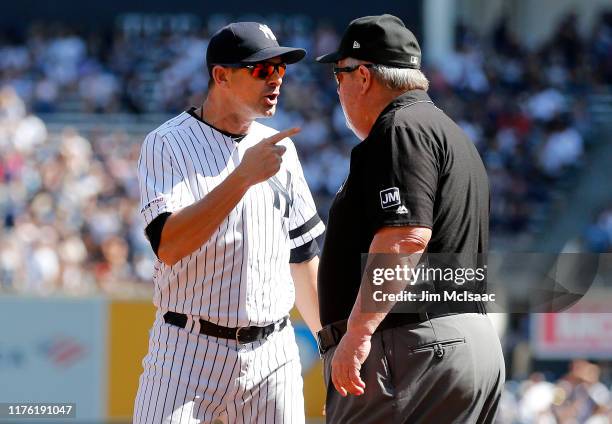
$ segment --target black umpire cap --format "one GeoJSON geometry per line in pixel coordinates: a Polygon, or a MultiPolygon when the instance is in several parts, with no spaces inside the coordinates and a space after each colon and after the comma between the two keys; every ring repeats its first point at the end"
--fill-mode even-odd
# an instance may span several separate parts
{"type": "Polygon", "coordinates": [[[349,57],[391,67],[420,69],[421,60],[421,51],[417,40],[413,33],[406,27],[401,19],[393,15],[383,14],[384,15],[362,17],[354,20],[350,23],[343,36],[338,51],[318,57],[317,61],[323,63],[333,63],[345,58],[349,57]]]}
{"type": "Polygon", "coordinates": [[[280,46],[274,34],[267,25],[255,22],[239,22],[229,24],[216,32],[210,39],[206,54],[206,60],[209,74],[214,64],[247,64],[259,62],[278,56],[287,64],[295,63],[304,58],[306,51],[300,48],[286,47],[280,46]]]}

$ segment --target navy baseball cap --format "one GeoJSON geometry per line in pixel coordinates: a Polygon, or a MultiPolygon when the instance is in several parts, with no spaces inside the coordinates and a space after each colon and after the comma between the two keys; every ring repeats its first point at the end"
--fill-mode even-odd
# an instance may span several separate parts
{"type": "Polygon", "coordinates": [[[333,63],[345,58],[349,57],[391,67],[420,69],[421,60],[421,51],[417,40],[413,33],[406,27],[401,19],[393,15],[383,14],[384,15],[362,17],[354,20],[350,23],[341,40],[338,51],[320,56],[316,60],[321,63],[333,63]]]}
{"type": "Polygon", "coordinates": [[[295,63],[304,58],[306,51],[300,48],[286,47],[280,46],[274,34],[267,25],[255,22],[238,22],[229,24],[216,32],[211,38],[208,45],[206,55],[206,61],[209,72],[215,64],[247,64],[259,62],[278,56],[287,64],[295,63]]]}

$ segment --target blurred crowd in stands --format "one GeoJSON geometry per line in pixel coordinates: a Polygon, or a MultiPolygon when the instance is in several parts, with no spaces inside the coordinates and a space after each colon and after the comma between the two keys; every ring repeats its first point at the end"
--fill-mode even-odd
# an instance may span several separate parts
{"type": "Polygon", "coordinates": [[[555,382],[547,381],[544,374],[539,372],[534,373],[527,379],[519,382],[510,380],[506,382],[505,391],[502,398],[496,424],[608,424],[612,421],[612,398],[610,388],[602,382],[601,369],[599,365],[583,360],[576,360],[571,362],[569,371],[555,382]]]}
{"type": "Polygon", "coordinates": [[[589,252],[605,252],[612,253],[612,203],[597,213],[592,223],[587,228],[583,237],[584,242],[589,252]]]}
{"type": "Polygon", "coordinates": [[[138,208],[139,192],[135,166],[139,153],[139,144],[129,139],[125,133],[92,133],[89,140],[68,126],[58,134],[48,133],[45,123],[35,115],[28,115],[26,105],[10,86],[0,90],[0,177],[0,207],[3,224],[0,248],[0,290],[45,294],[60,290],[67,293],[88,294],[99,292],[127,293],[131,281],[150,281],[152,270],[152,254],[143,233],[138,208]]]}
{"type": "MultiPolygon", "coordinates": [[[[136,166],[141,140],[125,132],[98,130],[82,133],[70,127],[51,132],[42,120],[60,112],[101,114],[112,113],[146,114],[150,112],[174,114],[203,102],[208,76],[202,63],[210,29],[220,27],[219,21],[176,33],[143,33],[115,30],[100,34],[83,34],[59,25],[34,25],[22,35],[0,34],[0,211],[2,242],[0,246],[0,289],[44,293],[62,289],[77,293],[111,291],[125,281],[149,281],[154,259],[143,233],[143,224],[139,214],[136,166]]],[[[612,80],[612,14],[602,14],[591,34],[580,35],[574,14],[567,17],[546,43],[534,50],[520,44],[503,21],[490,35],[482,36],[459,24],[455,51],[438,66],[428,65],[424,70],[431,82],[430,93],[438,106],[459,123],[473,139],[488,169],[492,190],[491,233],[513,235],[530,232],[538,217],[545,216],[558,183],[580,169],[589,137],[590,121],[587,98],[612,80]]],[[[269,124],[279,129],[299,125],[303,130],[295,138],[308,182],[323,216],[347,173],[350,150],[358,141],[346,126],[330,68],[314,64],[312,58],[336,48],[341,31],[329,24],[298,20],[268,22],[283,43],[307,48],[308,59],[288,68],[277,113],[269,124]]]]}

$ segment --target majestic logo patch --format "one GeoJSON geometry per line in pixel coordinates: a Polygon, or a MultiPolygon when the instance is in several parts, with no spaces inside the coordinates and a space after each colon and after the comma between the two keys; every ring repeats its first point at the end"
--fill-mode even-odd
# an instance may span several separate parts
{"type": "Polygon", "coordinates": [[[401,204],[400,203],[400,195],[399,188],[395,187],[392,187],[387,189],[380,191],[381,207],[384,209],[401,204]]]}
{"type": "Polygon", "coordinates": [[[271,29],[266,25],[260,24],[258,28],[263,32],[266,37],[272,40],[276,40],[276,38],[271,29]]]}
{"type": "Polygon", "coordinates": [[[409,213],[407,208],[403,205],[401,205],[396,211],[397,214],[407,214],[409,213]]]}
{"type": "Polygon", "coordinates": [[[152,200],[146,205],[142,208],[140,212],[142,213],[148,210],[154,205],[160,202],[162,202],[164,201],[164,197],[162,196],[163,197],[159,197],[152,200]]]}
{"type": "Polygon", "coordinates": [[[354,41],[353,45],[353,49],[357,49],[360,48],[360,43],[356,41],[354,41]]]}

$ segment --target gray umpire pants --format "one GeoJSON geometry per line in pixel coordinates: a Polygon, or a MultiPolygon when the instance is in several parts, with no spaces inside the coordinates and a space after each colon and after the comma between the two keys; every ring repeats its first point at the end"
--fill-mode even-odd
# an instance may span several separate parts
{"type": "Polygon", "coordinates": [[[378,332],[372,337],[370,354],[361,369],[361,378],[366,383],[365,393],[360,396],[349,395],[344,398],[336,391],[331,380],[331,362],[335,348],[328,350],[324,356],[324,373],[327,390],[326,411],[326,423],[351,424],[426,423],[446,424],[451,423],[493,423],[505,381],[505,366],[500,341],[487,315],[469,313],[439,317],[417,324],[411,324],[378,332]]]}

